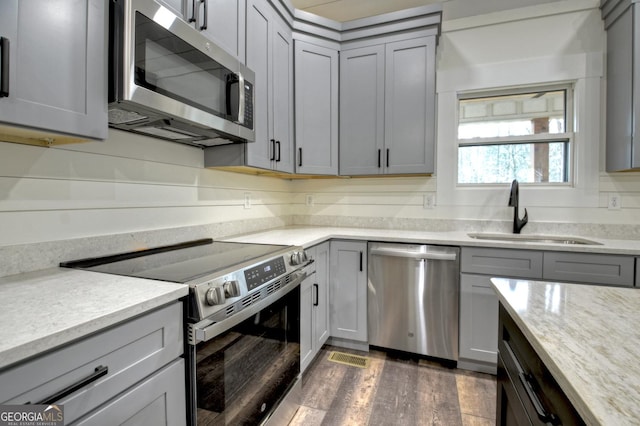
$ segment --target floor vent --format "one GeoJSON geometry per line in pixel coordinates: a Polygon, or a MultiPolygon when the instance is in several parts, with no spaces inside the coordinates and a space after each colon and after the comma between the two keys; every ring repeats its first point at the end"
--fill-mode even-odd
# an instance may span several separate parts
{"type": "Polygon", "coordinates": [[[332,351],[329,356],[328,360],[332,362],[338,363],[351,366],[362,368],[368,368],[370,361],[368,357],[361,356],[340,352],[332,351]]]}

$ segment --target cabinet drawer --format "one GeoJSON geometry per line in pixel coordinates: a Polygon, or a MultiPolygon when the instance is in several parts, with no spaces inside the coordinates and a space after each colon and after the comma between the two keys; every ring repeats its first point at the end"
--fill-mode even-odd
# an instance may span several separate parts
{"type": "Polygon", "coordinates": [[[181,355],[183,350],[182,303],[175,303],[169,306],[152,312],[69,345],[0,373],[0,404],[10,404],[41,403],[45,401],[64,405],[66,423],[71,422],[102,404],[181,355]],[[108,367],[107,373],[68,395],[50,400],[52,396],[77,384],[93,374],[98,367],[108,367]]]}
{"type": "Polygon", "coordinates": [[[634,286],[634,258],[630,256],[622,256],[586,253],[546,252],[544,258],[544,280],[556,280],[580,283],[590,283],[602,285],[629,286],[634,286]]]}
{"type": "Polygon", "coordinates": [[[185,373],[184,360],[178,359],[106,405],[84,417],[74,424],[75,426],[127,425],[160,425],[175,426],[184,425],[186,420],[186,406],[185,387],[179,385],[184,382],[185,373]]]}
{"type": "Polygon", "coordinates": [[[538,251],[499,249],[471,248],[463,247],[461,257],[461,272],[482,274],[494,276],[509,277],[519,277],[535,279],[542,277],[543,253],[538,251]]]}

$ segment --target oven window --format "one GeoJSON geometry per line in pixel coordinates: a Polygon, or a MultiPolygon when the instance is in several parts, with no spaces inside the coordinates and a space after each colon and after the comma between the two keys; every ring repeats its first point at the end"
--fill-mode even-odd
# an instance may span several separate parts
{"type": "Polygon", "coordinates": [[[196,348],[196,391],[198,424],[251,425],[260,424],[271,412],[295,382],[300,372],[299,319],[299,286],[272,305],[221,335],[209,341],[200,343],[196,348]]]}
{"type": "Polygon", "coordinates": [[[136,11],[135,50],[135,84],[190,105],[226,119],[232,119],[226,101],[228,85],[236,83],[234,74],[205,54],[201,52],[155,22],[136,11]]]}

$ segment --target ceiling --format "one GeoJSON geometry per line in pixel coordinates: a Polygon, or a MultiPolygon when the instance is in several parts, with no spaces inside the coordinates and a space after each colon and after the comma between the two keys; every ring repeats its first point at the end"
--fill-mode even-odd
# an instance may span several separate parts
{"type": "Polygon", "coordinates": [[[297,8],[338,21],[347,21],[360,18],[382,14],[399,10],[441,2],[436,0],[291,0],[291,3],[297,8]]]}
{"type": "Polygon", "coordinates": [[[337,21],[347,21],[372,16],[404,9],[437,3],[441,3],[443,8],[443,20],[448,20],[495,12],[508,9],[512,9],[546,3],[552,3],[560,0],[437,0],[290,0],[294,7],[337,21]]]}

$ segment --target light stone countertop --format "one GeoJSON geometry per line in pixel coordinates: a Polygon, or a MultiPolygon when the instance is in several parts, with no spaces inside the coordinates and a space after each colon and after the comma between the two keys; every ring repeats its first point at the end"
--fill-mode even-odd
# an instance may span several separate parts
{"type": "MultiPolygon", "coordinates": [[[[227,241],[268,244],[298,245],[307,248],[331,239],[347,239],[424,244],[459,245],[458,246],[541,250],[632,255],[640,255],[640,240],[618,240],[586,237],[587,239],[600,243],[599,245],[564,244],[542,242],[532,242],[489,240],[480,240],[469,237],[467,232],[458,231],[452,232],[429,232],[410,230],[308,226],[290,226],[260,232],[233,236],[223,239],[227,241]]],[[[564,235],[568,237],[581,238],[585,237],[564,235]]],[[[512,234],[501,234],[508,236],[512,234]]]]}
{"type": "Polygon", "coordinates": [[[179,284],[84,271],[59,268],[45,270],[0,278],[0,369],[70,342],[153,309],[175,301],[188,294],[188,286],[179,284]]]}
{"type": "Polygon", "coordinates": [[[640,421],[640,329],[637,324],[640,317],[640,293],[637,289],[541,282],[524,280],[495,278],[491,280],[500,300],[556,380],[585,422],[590,425],[638,425],[640,421]]]}

